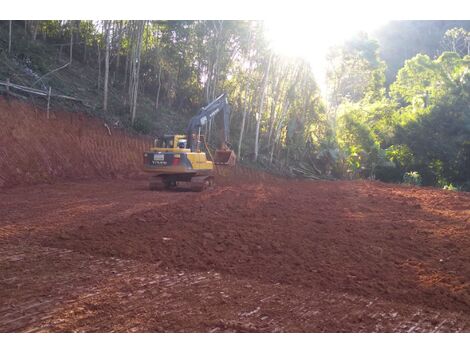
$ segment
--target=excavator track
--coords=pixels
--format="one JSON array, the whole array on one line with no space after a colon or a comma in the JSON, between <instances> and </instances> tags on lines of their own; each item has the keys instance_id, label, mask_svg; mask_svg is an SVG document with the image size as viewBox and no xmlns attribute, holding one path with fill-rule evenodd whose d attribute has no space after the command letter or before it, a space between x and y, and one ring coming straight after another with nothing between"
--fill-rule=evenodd
<instances>
[{"instance_id":1,"label":"excavator track","mask_svg":"<svg viewBox=\"0 0 470 352\"><path fill-rule=\"evenodd\" d=\"M190 181L184 180L178 180L173 177L173 178L161 176L151 176L149 183L149 189L155 191L159 191L172 188L177 186L177 183L180 187L182 184L186 187L189 187L189 189L196 192L200 192L214 185L214 180L213 176L209 175L210 176L204 175L206 176L198 176L192 177Z\"/></svg>"},{"instance_id":2,"label":"excavator track","mask_svg":"<svg viewBox=\"0 0 470 352\"><path fill-rule=\"evenodd\" d=\"M169 186L167 182L161 177L157 176L153 176L150 178L149 185L149 189L155 191L163 190L169 188Z\"/></svg>"},{"instance_id":3,"label":"excavator track","mask_svg":"<svg viewBox=\"0 0 470 352\"><path fill-rule=\"evenodd\" d=\"M192 178L190 182L190 189L196 192L200 192L208 188L213 186L214 182L214 180L213 176L197 176Z\"/></svg>"}]
</instances>

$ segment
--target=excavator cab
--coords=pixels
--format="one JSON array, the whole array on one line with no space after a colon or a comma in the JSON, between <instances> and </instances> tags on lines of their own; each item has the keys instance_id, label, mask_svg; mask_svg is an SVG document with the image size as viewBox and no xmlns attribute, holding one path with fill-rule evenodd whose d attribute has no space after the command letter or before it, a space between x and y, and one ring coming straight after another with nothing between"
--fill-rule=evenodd
<instances>
[{"instance_id":1,"label":"excavator cab","mask_svg":"<svg viewBox=\"0 0 470 352\"><path fill-rule=\"evenodd\" d=\"M183 135L164 135L162 139L160 140L156 139L155 142L155 147L158 147L168 149L178 148L182 149L186 149L187 145L187 140L185 136Z\"/></svg>"}]
</instances>

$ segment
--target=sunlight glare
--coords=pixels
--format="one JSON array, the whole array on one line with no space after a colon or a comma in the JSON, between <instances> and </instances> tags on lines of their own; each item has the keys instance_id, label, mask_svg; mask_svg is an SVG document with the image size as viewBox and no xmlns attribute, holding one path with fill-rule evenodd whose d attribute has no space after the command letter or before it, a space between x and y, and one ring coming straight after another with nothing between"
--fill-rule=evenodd
<instances>
[{"instance_id":1,"label":"sunlight glare","mask_svg":"<svg viewBox=\"0 0 470 352\"><path fill-rule=\"evenodd\" d=\"M303 18L295 19L290 18L265 20L264 24L267 37L273 50L284 56L291 57L300 57L308 60L311 64L316 80L320 87L323 94L325 93L326 57L328 50L331 46L339 45L358 32L366 32L370 34L388 21L376 17L372 18L353 19L343 18L332 19L324 18L316 18L308 20Z\"/></svg>"}]
</instances>

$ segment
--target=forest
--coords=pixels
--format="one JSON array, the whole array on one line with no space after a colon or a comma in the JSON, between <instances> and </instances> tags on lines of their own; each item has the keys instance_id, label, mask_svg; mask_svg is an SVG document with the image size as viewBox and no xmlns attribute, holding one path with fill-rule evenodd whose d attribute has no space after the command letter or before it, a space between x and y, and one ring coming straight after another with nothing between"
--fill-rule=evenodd
<instances>
[{"instance_id":1,"label":"forest","mask_svg":"<svg viewBox=\"0 0 470 352\"><path fill-rule=\"evenodd\" d=\"M194 112L224 92L228 94L231 107L231 142L240 161L279 174L317 179L363 178L465 191L470 191L470 21L391 21L375 33L356 33L340 45L332 46L328 53L326 87L322 90L308 60L283 56L271 48L262 21L126 21L32 21L1 21L0 26L0 80L68 95L81 100L81 106L62 106L60 101L53 101L53 107L84 109L114 125L140 133L153 135L182 132ZM216 141L215 126L209 126L205 133L212 146ZM315 51L315 43L305 43L311 46Z\"/></svg>"}]
</instances>

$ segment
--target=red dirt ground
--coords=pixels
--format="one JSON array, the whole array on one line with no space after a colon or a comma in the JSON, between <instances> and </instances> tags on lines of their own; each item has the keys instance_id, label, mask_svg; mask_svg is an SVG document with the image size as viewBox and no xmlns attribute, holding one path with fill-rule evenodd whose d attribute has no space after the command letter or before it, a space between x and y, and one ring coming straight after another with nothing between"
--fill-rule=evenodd
<instances>
[{"instance_id":1,"label":"red dirt ground","mask_svg":"<svg viewBox=\"0 0 470 352\"><path fill-rule=\"evenodd\" d=\"M93 181L11 188L0 193L0 235L0 331L309 331L470 331L470 196L466 194L359 181L343 182L282 181L269 177L258 178L238 169L237 175L219 180L218 186L203 193L147 191L145 180Z\"/></svg>"},{"instance_id":2,"label":"red dirt ground","mask_svg":"<svg viewBox=\"0 0 470 352\"><path fill-rule=\"evenodd\" d=\"M394 332L470 331L470 194L361 181L287 181L239 168L218 178L216 187L201 193L148 191L146 181L139 176L141 153L148 141L116 131L110 137L101 123L81 115L55 113L50 121L27 105L0 100L0 316L0 332L27 331L107 331L288 332Z\"/></svg>"}]
</instances>

